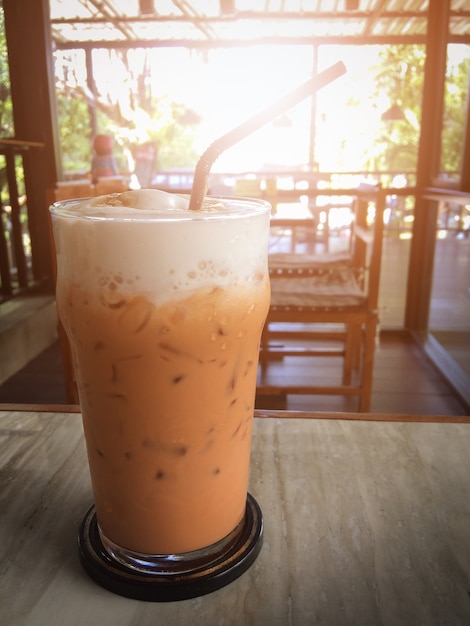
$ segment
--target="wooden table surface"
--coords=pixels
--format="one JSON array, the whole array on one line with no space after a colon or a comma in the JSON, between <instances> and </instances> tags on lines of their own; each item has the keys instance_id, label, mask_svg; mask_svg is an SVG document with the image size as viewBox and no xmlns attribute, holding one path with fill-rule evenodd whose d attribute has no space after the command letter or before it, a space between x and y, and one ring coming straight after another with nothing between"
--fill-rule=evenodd
<instances>
[{"instance_id":1,"label":"wooden table surface","mask_svg":"<svg viewBox=\"0 0 470 626\"><path fill-rule=\"evenodd\" d=\"M118 596L96 585L84 572L79 563L76 542L78 526L92 499L80 414L76 407L19 407L0 405L0 625L7 626L181 625L228 626L232 625L281 626L294 625L357 626L468 626L470 622L470 418L415 416L301 413L257 410L253 438L250 490L263 510L265 530L262 551L252 567L233 583L209 595L179 602L147 603Z\"/></svg>"}]
</instances>

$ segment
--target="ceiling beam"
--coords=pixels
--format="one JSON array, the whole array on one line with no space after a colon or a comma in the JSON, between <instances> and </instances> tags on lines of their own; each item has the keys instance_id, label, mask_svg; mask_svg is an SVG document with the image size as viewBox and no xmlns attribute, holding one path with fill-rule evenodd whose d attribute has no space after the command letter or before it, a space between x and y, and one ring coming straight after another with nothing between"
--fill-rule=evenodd
<instances>
[{"instance_id":1,"label":"ceiling beam","mask_svg":"<svg viewBox=\"0 0 470 626\"><path fill-rule=\"evenodd\" d=\"M214 38L210 26L207 26L204 21L200 21L201 17L197 12L186 0L173 0L173 3L183 14L184 21L194 24L210 41Z\"/></svg>"},{"instance_id":2,"label":"ceiling beam","mask_svg":"<svg viewBox=\"0 0 470 626\"><path fill-rule=\"evenodd\" d=\"M388 2L388 0L380 0L376 8L372 11L370 16L367 21L363 34L366 35L370 34L379 20L385 17L386 13L385 9ZM420 16L427 20L427 11L425 12L420 12Z\"/></svg>"},{"instance_id":3,"label":"ceiling beam","mask_svg":"<svg viewBox=\"0 0 470 626\"><path fill-rule=\"evenodd\" d=\"M55 48L59 50L74 49L101 48L105 49L179 47L194 49L229 48L256 46L287 45L373 45L423 44L427 41L425 35L383 35L377 36L291 37L269 37L250 40L229 39L219 40L173 39L138 40L94 41L63 41L55 40ZM470 34L449 36L448 43L470 44Z\"/></svg>"},{"instance_id":4,"label":"ceiling beam","mask_svg":"<svg viewBox=\"0 0 470 626\"><path fill-rule=\"evenodd\" d=\"M89 0L95 8L102 13L103 18L109 23L112 23L115 28L121 31L126 38L131 39L136 36L134 32L128 28L127 24L120 24L120 14L115 10L113 6L109 4L108 0ZM99 16L94 16L92 19L92 23L96 21Z\"/></svg>"},{"instance_id":5,"label":"ceiling beam","mask_svg":"<svg viewBox=\"0 0 470 626\"><path fill-rule=\"evenodd\" d=\"M228 15L221 15L207 16L199 14L192 15L186 14L178 15L174 14L166 15L121 15L115 19L124 23L129 22L137 22L150 23L155 22L212 23L227 23L245 20L262 21L275 20L304 21L308 20L321 21L342 20L346 22L375 19L377 18L376 11L355 11L354 13L338 11L318 12L313 11L295 12L267 12L246 11ZM427 11L383 11L379 14L381 19L427 19ZM104 16L89 16L91 17L61 18L50 19L52 24L99 23L114 21ZM470 11L453 11L453 17L464 18L470 17Z\"/></svg>"}]
</instances>

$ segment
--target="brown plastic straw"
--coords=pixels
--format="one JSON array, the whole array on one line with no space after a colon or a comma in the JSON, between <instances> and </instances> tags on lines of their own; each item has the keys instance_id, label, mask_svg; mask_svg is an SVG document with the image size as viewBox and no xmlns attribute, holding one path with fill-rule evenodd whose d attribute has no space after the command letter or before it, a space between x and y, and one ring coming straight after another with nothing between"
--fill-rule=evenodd
<instances>
[{"instance_id":1,"label":"brown plastic straw","mask_svg":"<svg viewBox=\"0 0 470 626\"><path fill-rule=\"evenodd\" d=\"M196 167L189 207L192 211L200 209L207 190L209 173L213 163L224 151L274 119L320 89L338 78L346 72L344 64L340 61L313 77L279 100L212 143L199 160Z\"/></svg>"}]
</instances>

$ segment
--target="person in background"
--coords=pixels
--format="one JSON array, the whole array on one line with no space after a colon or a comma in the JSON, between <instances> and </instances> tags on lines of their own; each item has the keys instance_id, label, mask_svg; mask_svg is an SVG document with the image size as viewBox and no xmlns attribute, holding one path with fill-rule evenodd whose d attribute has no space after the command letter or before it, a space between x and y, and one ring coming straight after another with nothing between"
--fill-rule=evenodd
<instances>
[{"instance_id":1,"label":"person in background","mask_svg":"<svg viewBox=\"0 0 470 626\"><path fill-rule=\"evenodd\" d=\"M118 174L116 162L113 153L114 142L111 136L103 134L97 134L93 141L93 146L94 154L92 159L91 172L92 182L96 183L98 179L117 175Z\"/></svg>"},{"instance_id":2,"label":"person in background","mask_svg":"<svg viewBox=\"0 0 470 626\"><path fill-rule=\"evenodd\" d=\"M138 146L135 150L134 156L135 164L135 168L134 172L136 176L141 188L146 188L151 185L155 170L155 164L157 153L156 148L151 141L145 143Z\"/></svg>"}]
</instances>

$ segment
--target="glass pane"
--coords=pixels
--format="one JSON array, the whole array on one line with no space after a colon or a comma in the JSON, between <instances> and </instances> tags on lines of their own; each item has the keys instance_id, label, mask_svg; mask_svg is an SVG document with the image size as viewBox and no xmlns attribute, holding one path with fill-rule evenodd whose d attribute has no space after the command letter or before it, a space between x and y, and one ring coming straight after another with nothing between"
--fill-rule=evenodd
<instances>
[{"instance_id":1,"label":"glass pane","mask_svg":"<svg viewBox=\"0 0 470 626\"><path fill-rule=\"evenodd\" d=\"M414 196L408 195L401 195L397 189L398 194L391 194L387 196L387 204L384 216L385 225L384 232L380 288L379 295L380 319L382 328L403 328L406 304L408 270L414 214Z\"/></svg>"},{"instance_id":2,"label":"glass pane","mask_svg":"<svg viewBox=\"0 0 470 626\"><path fill-rule=\"evenodd\" d=\"M460 202L441 202L438 211L438 222L433 274L429 329L435 337L465 372L470 376L470 196L467 204Z\"/></svg>"},{"instance_id":3,"label":"glass pane","mask_svg":"<svg viewBox=\"0 0 470 626\"><path fill-rule=\"evenodd\" d=\"M441 141L440 170L439 177L448 181L458 181L460 177L462 150L462 140L465 130L465 114L467 106L470 59L470 46L462 44L450 44L447 48L447 67L444 100L443 123Z\"/></svg>"},{"instance_id":4,"label":"glass pane","mask_svg":"<svg viewBox=\"0 0 470 626\"><path fill-rule=\"evenodd\" d=\"M421 115L421 98L426 49L421 45L362 46L320 46L319 51L319 65L321 70L336 57L342 58L347 68L347 74L332 85L318 94L315 142L315 160L319 171L348 172L361 172L366 176L380 180L384 186L395 186L396 179L410 186L415 183Z\"/></svg>"}]
</instances>

